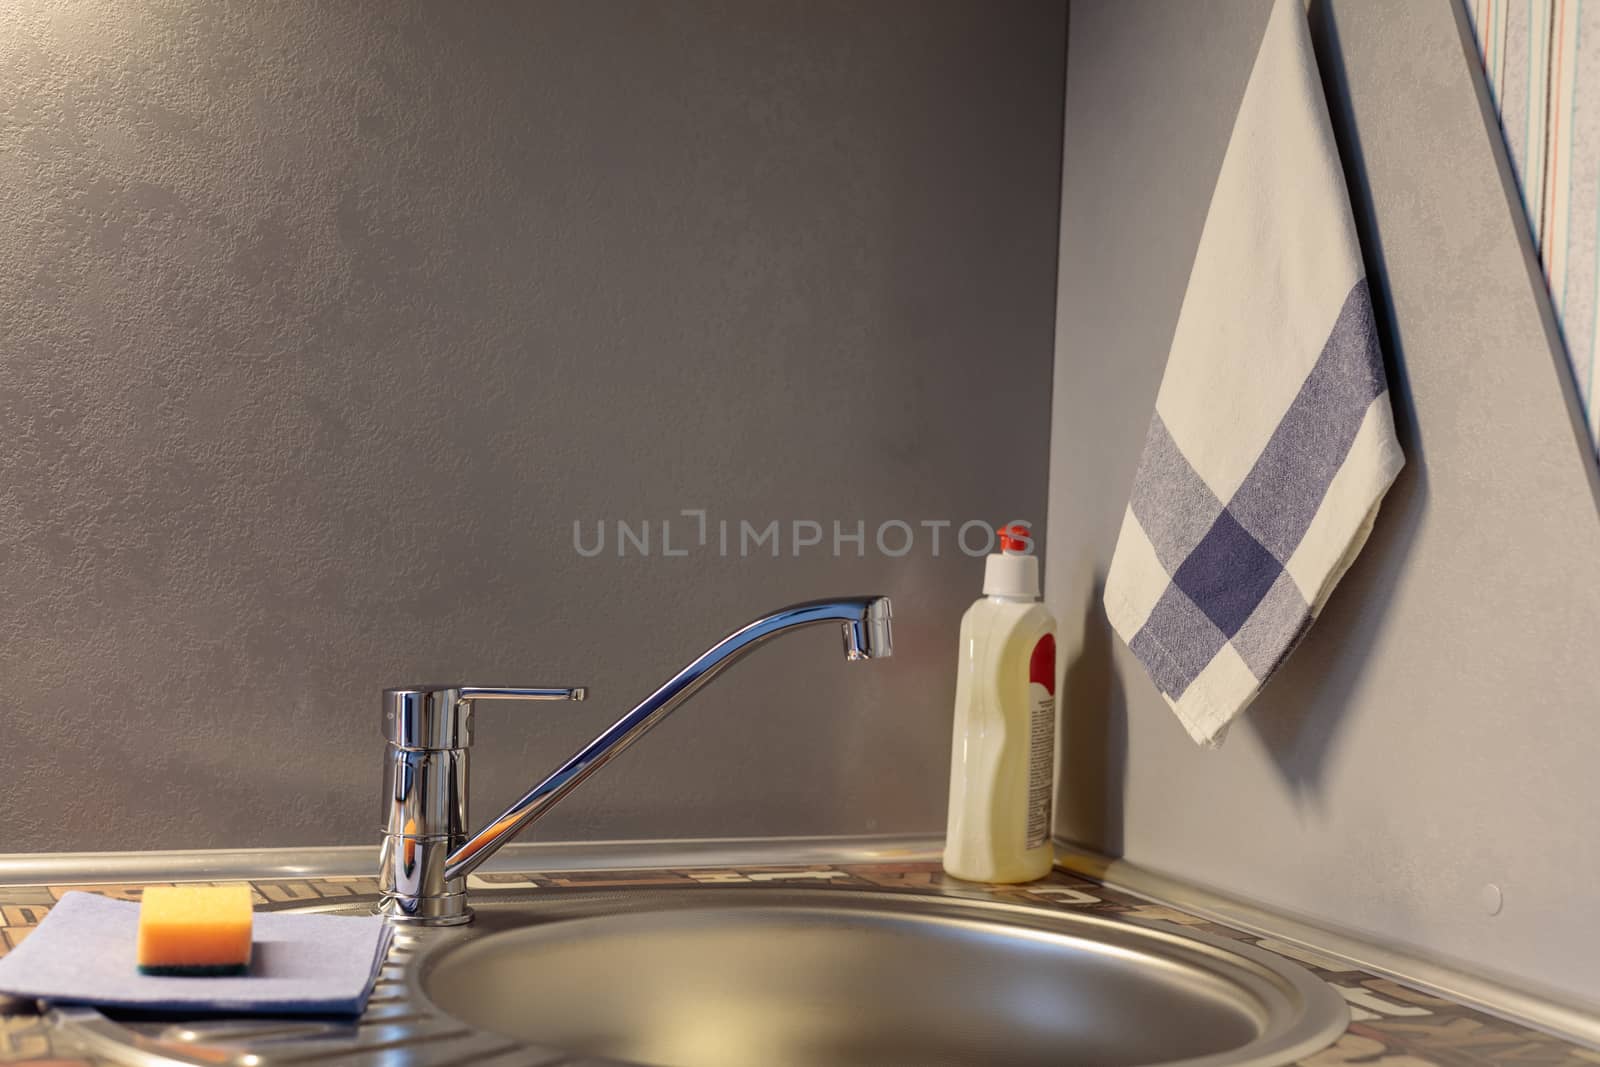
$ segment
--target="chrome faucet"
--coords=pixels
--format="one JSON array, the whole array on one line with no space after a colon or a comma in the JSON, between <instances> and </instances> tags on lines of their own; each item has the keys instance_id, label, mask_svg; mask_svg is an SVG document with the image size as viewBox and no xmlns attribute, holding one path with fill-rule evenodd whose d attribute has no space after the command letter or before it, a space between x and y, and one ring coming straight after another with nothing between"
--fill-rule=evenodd
<instances>
[{"instance_id":1,"label":"chrome faucet","mask_svg":"<svg viewBox=\"0 0 1600 1067\"><path fill-rule=\"evenodd\" d=\"M393 922L435 926L460 925L473 918L466 899L466 877L504 844L744 654L781 633L820 623L836 622L842 625L845 656L851 660L888 657L892 651L891 606L888 597L869 596L812 601L789 606L764 616L735 631L691 662L482 829L468 837L468 768L475 703L487 700L584 700L586 688L492 688L446 685L386 689L382 699L387 748L384 769L384 833L379 876L383 910Z\"/></svg>"}]
</instances>

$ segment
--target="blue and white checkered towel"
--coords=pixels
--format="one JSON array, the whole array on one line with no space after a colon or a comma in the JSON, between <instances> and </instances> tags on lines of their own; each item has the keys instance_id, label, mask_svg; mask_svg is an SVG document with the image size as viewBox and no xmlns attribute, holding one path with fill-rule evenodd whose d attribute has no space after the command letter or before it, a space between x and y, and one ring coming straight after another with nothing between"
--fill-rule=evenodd
<instances>
[{"instance_id":1,"label":"blue and white checkered towel","mask_svg":"<svg viewBox=\"0 0 1600 1067\"><path fill-rule=\"evenodd\" d=\"M1404 463L1395 433L1370 298L1346 188L1308 34L1303 0L1277 0L1248 83L1209 209L1104 593L1108 617L1197 742L1212 746L1295 646L1365 542L1383 495Z\"/></svg>"}]
</instances>

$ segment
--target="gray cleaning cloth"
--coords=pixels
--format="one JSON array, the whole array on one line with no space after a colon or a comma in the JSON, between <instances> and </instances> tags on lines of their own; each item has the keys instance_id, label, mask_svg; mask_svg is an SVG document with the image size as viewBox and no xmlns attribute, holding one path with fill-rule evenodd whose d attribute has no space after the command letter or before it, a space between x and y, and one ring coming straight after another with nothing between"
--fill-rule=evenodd
<instances>
[{"instance_id":1,"label":"gray cleaning cloth","mask_svg":"<svg viewBox=\"0 0 1600 1067\"><path fill-rule=\"evenodd\" d=\"M0 960L0 992L31 998L153 1011L220 1012L247 1014L359 1014L363 1009L392 939L392 930L382 918L258 912L254 917L252 956L249 974L229 977L158 977L139 974L136 959L139 905L83 892L68 892L20 945Z\"/></svg>"}]
</instances>

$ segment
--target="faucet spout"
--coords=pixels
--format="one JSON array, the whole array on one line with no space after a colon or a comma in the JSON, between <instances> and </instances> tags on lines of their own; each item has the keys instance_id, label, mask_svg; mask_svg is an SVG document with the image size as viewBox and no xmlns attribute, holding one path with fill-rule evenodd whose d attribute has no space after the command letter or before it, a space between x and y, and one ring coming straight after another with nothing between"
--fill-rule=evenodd
<instances>
[{"instance_id":1,"label":"faucet spout","mask_svg":"<svg viewBox=\"0 0 1600 1067\"><path fill-rule=\"evenodd\" d=\"M463 879L530 823L536 820L597 770L627 748L730 665L761 644L783 633L821 623L841 623L847 660L882 658L892 654L891 604L886 596L865 596L811 601L792 605L755 620L726 637L695 659L447 857L443 876L448 880Z\"/></svg>"}]
</instances>

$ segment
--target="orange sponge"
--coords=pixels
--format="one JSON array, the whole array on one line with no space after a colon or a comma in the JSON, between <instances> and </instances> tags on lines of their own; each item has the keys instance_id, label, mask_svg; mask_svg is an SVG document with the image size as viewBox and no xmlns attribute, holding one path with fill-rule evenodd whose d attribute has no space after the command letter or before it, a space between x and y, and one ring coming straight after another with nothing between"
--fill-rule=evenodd
<instances>
[{"instance_id":1,"label":"orange sponge","mask_svg":"<svg viewBox=\"0 0 1600 1067\"><path fill-rule=\"evenodd\" d=\"M147 887L142 894L138 933L137 958L139 972L151 975L230 975L247 973L250 960L252 937L252 899L249 885L228 886L175 886Z\"/></svg>"}]
</instances>

